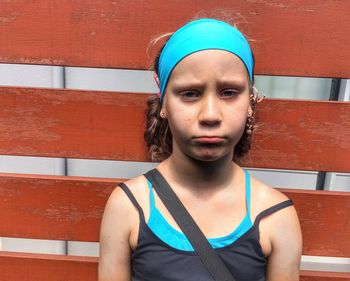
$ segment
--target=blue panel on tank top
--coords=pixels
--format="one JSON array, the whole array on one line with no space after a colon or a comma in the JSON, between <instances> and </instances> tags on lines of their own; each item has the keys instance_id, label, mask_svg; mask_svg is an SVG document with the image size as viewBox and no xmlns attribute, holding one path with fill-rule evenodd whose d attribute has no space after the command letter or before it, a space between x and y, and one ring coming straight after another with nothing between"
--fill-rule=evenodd
<instances>
[{"instance_id":1,"label":"blue panel on tank top","mask_svg":"<svg viewBox=\"0 0 350 281\"><path fill-rule=\"evenodd\" d=\"M170 246L177 249L185 251L194 251L192 246L185 235L177 230L168 223L164 217L156 207L154 197L152 185L149 181L147 181L150 192L150 215L147 224L148 226L157 237ZM209 243L211 244L213 248L221 248L229 245L233 243L238 239L252 227L252 223L250 217L250 177L249 173L245 170L245 174L246 196L246 214L236 229L235 229L229 234L225 236L214 238L208 238Z\"/></svg>"}]
</instances>

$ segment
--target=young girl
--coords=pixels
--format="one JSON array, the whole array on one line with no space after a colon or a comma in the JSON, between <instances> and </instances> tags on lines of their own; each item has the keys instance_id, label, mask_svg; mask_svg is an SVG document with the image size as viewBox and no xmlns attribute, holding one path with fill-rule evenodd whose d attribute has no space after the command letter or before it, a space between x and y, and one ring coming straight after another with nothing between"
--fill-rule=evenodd
<instances>
[{"instance_id":1,"label":"young girl","mask_svg":"<svg viewBox=\"0 0 350 281\"><path fill-rule=\"evenodd\" d=\"M167 181L237 281L298 281L301 252L301 234L298 219L291 201L282 194L255 179L238 165L239 161L249 150L257 98L253 78L254 59L248 42L236 28L224 22L213 19L201 19L190 22L175 32L167 42L156 59L154 69L160 88L160 95L152 98L148 103L146 139L152 159L162 161L156 168ZM107 203L101 227L100 248L99 281L121 281L138 280L151 281L182 280L205 281L213 280L185 235L181 231L171 215L160 199L149 181L142 175L113 190Z\"/></svg>"}]
</instances>

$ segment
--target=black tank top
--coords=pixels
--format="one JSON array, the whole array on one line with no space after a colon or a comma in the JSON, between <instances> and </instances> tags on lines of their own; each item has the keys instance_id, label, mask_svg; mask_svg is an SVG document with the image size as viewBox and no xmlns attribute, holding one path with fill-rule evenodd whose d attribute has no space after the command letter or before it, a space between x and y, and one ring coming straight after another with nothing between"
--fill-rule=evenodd
<instances>
[{"instance_id":1,"label":"black tank top","mask_svg":"<svg viewBox=\"0 0 350 281\"><path fill-rule=\"evenodd\" d=\"M214 281L204 266L199 257L195 252L184 251L176 249L170 246L157 237L147 225L142 209L131 192L126 185L122 184L120 186L124 191L138 211L140 218L139 234L137 246L131 257L131 261L132 281ZM237 240L231 244L221 248L215 249L237 281L266 281L266 273L267 259L263 254L259 240L259 223L262 218L293 204L291 200L286 200L263 211L257 216L253 225L250 229Z\"/></svg>"}]
</instances>

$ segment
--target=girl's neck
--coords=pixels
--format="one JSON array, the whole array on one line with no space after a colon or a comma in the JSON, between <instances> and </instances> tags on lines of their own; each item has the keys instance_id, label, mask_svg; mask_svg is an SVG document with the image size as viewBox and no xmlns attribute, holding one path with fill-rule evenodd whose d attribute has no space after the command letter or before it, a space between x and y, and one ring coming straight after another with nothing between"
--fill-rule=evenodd
<instances>
[{"instance_id":1,"label":"girl's neck","mask_svg":"<svg viewBox=\"0 0 350 281\"><path fill-rule=\"evenodd\" d=\"M220 189L227 186L232 182L234 174L238 167L232 160L232 155L227 155L215 161L202 161L194 159L184 155L172 154L169 158L162 163L159 168L164 175L172 181L182 186L191 186L192 189L200 189L202 192L207 189L213 190L214 189Z\"/></svg>"}]
</instances>

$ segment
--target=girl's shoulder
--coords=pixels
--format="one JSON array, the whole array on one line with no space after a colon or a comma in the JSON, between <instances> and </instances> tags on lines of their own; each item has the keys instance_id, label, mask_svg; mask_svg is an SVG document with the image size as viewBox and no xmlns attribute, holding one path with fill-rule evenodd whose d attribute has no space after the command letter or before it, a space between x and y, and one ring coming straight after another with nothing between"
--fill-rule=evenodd
<instances>
[{"instance_id":1,"label":"girl's shoulder","mask_svg":"<svg viewBox=\"0 0 350 281\"><path fill-rule=\"evenodd\" d=\"M269 256L273 254L277 256L285 253L289 254L283 259L285 260L292 258L297 260L301 253L301 231L297 213L293 205L285 204L281 204L278 208L274 208L272 213L268 212L259 222L260 244L265 256ZM289 198L280 191L261 182L256 179L252 179L252 206L251 218L255 221L256 217L264 211L278 204L288 200Z\"/></svg>"},{"instance_id":2,"label":"girl's shoulder","mask_svg":"<svg viewBox=\"0 0 350 281\"><path fill-rule=\"evenodd\" d=\"M254 218L263 211L271 207L289 199L288 197L278 190L264 183L252 176L251 177L251 207L252 217Z\"/></svg>"},{"instance_id":3,"label":"girl's shoulder","mask_svg":"<svg viewBox=\"0 0 350 281\"><path fill-rule=\"evenodd\" d=\"M130 195L121 188L121 184L118 184L114 189L110 195L107 202L105 211L113 210L115 212L119 212L120 214L131 211L130 210L130 209L134 209L133 203L130 197ZM127 187L131 194L131 196L135 198L138 197L137 192L135 191L140 184L141 179L137 179L140 177L123 182Z\"/></svg>"},{"instance_id":4,"label":"girl's shoulder","mask_svg":"<svg viewBox=\"0 0 350 281\"><path fill-rule=\"evenodd\" d=\"M149 211L149 190L147 187L147 181L145 177L141 175L141 176L136 177L123 182L124 184L131 193L126 192L122 189L120 184L115 188L110 196L109 202L110 200L112 205L118 205L126 211L130 211L132 209L138 211L131 197L135 199L137 205L141 207L146 216Z\"/></svg>"},{"instance_id":5,"label":"girl's shoulder","mask_svg":"<svg viewBox=\"0 0 350 281\"><path fill-rule=\"evenodd\" d=\"M146 200L147 194L147 182L145 177L141 175L136 177L123 182L123 183L130 192L131 196L134 197L136 200L138 204L142 205L142 202ZM124 188L121 188L121 184L119 184L113 191L111 195L112 196L113 196L121 199L118 200L123 200L131 201L130 196L126 193ZM124 198L122 199L120 197Z\"/></svg>"}]
</instances>

